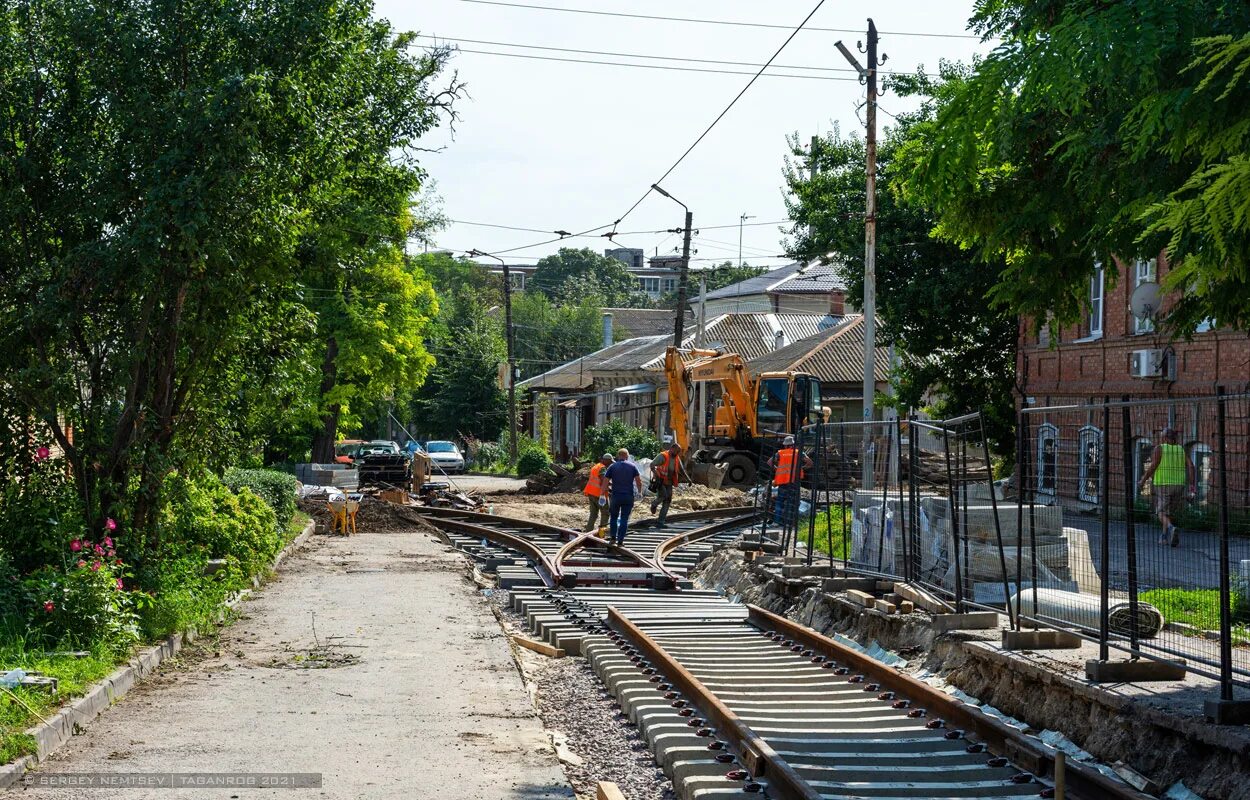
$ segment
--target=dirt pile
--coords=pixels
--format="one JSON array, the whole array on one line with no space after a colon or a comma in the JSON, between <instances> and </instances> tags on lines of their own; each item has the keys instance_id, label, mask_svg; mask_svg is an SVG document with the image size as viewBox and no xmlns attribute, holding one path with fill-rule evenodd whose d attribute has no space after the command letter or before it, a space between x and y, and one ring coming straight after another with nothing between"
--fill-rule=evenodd
<instances>
[{"instance_id":1,"label":"dirt pile","mask_svg":"<svg viewBox=\"0 0 1250 800\"><path fill-rule=\"evenodd\" d=\"M421 529L433 531L433 527L421 517L414 508L390 503L365 495L356 516L356 528L358 532L395 532ZM324 500L299 500L298 504L299 508L312 516L318 525L318 530L330 530L332 516Z\"/></svg>"}]
</instances>

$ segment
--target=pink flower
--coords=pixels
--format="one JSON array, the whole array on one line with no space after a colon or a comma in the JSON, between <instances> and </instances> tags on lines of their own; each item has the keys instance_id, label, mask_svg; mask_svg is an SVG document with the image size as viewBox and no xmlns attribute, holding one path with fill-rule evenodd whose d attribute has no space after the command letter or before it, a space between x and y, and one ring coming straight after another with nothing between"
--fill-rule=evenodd
<instances>
[{"instance_id":1,"label":"pink flower","mask_svg":"<svg viewBox=\"0 0 1250 800\"><path fill-rule=\"evenodd\" d=\"M94 547L95 553L98 555L103 555L105 551L101 545L97 544Z\"/></svg>"},{"instance_id":2,"label":"pink flower","mask_svg":"<svg viewBox=\"0 0 1250 800\"><path fill-rule=\"evenodd\" d=\"M48 459L50 456L50 452L49 448L41 446L35 451L35 457L37 462L41 462Z\"/></svg>"},{"instance_id":3,"label":"pink flower","mask_svg":"<svg viewBox=\"0 0 1250 800\"><path fill-rule=\"evenodd\" d=\"M119 577L116 581L116 587L118 590L122 590L124 588L123 584L123 580Z\"/></svg>"},{"instance_id":4,"label":"pink flower","mask_svg":"<svg viewBox=\"0 0 1250 800\"><path fill-rule=\"evenodd\" d=\"M106 518L105 524L105 529L111 532L117 530L117 524L115 520L111 518Z\"/></svg>"},{"instance_id":5,"label":"pink flower","mask_svg":"<svg viewBox=\"0 0 1250 800\"><path fill-rule=\"evenodd\" d=\"M84 562L86 561L81 559L77 562L76 566L80 568L87 566L87 562Z\"/></svg>"},{"instance_id":6,"label":"pink flower","mask_svg":"<svg viewBox=\"0 0 1250 800\"><path fill-rule=\"evenodd\" d=\"M106 536L103 540L103 546L107 548L111 548L115 545L111 537Z\"/></svg>"},{"instance_id":7,"label":"pink flower","mask_svg":"<svg viewBox=\"0 0 1250 800\"><path fill-rule=\"evenodd\" d=\"M51 613L56 608L53 602L49 600L44 602L43 607L46 612Z\"/></svg>"},{"instance_id":8,"label":"pink flower","mask_svg":"<svg viewBox=\"0 0 1250 800\"><path fill-rule=\"evenodd\" d=\"M116 554L114 549L110 548L106 551L106 556L110 558L113 558Z\"/></svg>"},{"instance_id":9,"label":"pink flower","mask_svg":"<svg viewBox=\"0 0 1250 800\"><path fill-rule=\"evenodd\" d=\"M124 563L123 562L120 558L117 558L115 562L116 566L120 566Z\"/></svg>"},{"instance_id":10,"label":"pink flower","mask_svg":"<svg viewBox=\"0 0 1250 800\"><path fill-rule=\"evenodd\" d=\"M70 547L71 551L76 552L80 551L83 545L81 541L77 539L71 540Z\"/></svg>"},{"instance_id":11,"label":"pink flower","mask_svg":"<svg viewBox=\"0 0 1250 800\"><path fill-rule=\"evenodd\" d=\"M101 562L97 560L97 561L93 562L91 566L92 571L98 571L102 567Z\"/></svg>"}]
</instances>

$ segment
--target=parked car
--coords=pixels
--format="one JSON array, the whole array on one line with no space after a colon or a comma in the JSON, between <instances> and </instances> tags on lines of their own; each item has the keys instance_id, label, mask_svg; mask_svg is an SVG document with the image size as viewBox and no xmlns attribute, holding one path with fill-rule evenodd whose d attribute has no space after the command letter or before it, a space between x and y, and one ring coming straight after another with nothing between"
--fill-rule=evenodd
<instances>
[{"instance_id":1,"label":"parked car","mask_svg":"<svg viewBox=\"0 0 1250 800\"><path fill-rule=\"evenodd\" d=\"M447 473L461 472L465 471L465 458L455 443L450 441L431 441L426 444L425 449L435 467Z\"/></svg>"},{"instance_id":2,"label":"parked car","mask_svg":"<svg viewBox=\"0 0 1250 800\"><path fill-rule=\"evenodd\" d=\"M335 445L335 462L349 465L353 464L361 446L366 443L362 440L356 440L350 439L341 441Z\"/></svg>"},{"instance_id":3,"label":"parked car","mask_svg":"<svg viewBox=\"0 0 1250 800\"><path fill-rule=\"evenodd\" d=\"M361 444L357 453L357 457L370 454L389 455L401 454L403 451L396 442L388 440L373 440Z\"/></svg>"}]
</instances>

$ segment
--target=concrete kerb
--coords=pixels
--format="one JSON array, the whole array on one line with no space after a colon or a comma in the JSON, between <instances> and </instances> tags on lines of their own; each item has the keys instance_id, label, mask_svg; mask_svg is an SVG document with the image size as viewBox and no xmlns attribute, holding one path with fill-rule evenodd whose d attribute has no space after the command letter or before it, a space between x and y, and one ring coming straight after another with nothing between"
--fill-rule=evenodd
<instances>
[{"instance_id":1,"label":"concrete kerb","mask_svg":"<svg viewBox=\"0 0 1250 800\"><path fill-rule=\"evenodd\" d=\"M137 683L157 669L164 661L178 654L184 645L197 639L194 630L169 635L164 641L141 650L126 663L96 684L81 697L65 706L46 721L26 730L37 741L37 752L0 767L0 790L8 789L18 783L26 772L59 748L74 735L75 729L83 727L124 696ZM269 568L272 573L293 552L303 546L313 534L316 524L311 519L302 531L276 555ZM216 619L219 623L260 585L259 576L253 576L253 589L245 589L225 602Z\"/></svg>"}]
</instances>

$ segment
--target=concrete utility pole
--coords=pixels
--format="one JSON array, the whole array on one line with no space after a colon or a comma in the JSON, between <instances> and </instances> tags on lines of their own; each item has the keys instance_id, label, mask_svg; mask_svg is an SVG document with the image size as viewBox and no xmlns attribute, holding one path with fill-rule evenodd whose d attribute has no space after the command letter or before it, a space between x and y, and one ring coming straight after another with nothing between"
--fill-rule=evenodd
<instances>
[{"instance_id":1,"label":"concrete utility pole","mask_svg":"<svg viewBox=\"0 0 1250 800\"><path fill-rule=\"evenodd\" d=\"M692 232L692 213L685 204L678 200L657 184L653 184L651 188L665 197L674 201L685 209L685 223L683 231L683 249L678 288L677 301L674 325L674 347L680 347L682 342L684 327L684 312L687 300L687 288Z\"/></svg>"},{"instance_id":2,"label":"concrete utility pole","mask_svg":"<svg viewBox=\"0 0 1250 800\"><path fill-rule=\"evenodd\" d=\"M511 302L511 287L509 266L502 258L479 250L473 250L468 252L470 256L491 258L499 262L502 268L505 318L505 337L506 343L509 434L509 456L514 461L518 455L517 439L516 370L514 354L514 327L512 323Z\"/></svg>"},{"instance_id":3,"label":"concrete utility pole","mask_svg":"<svg viewBox=\"0 0 1250 800\"><path fill-rule=\"evenodd\" d=\"M862 66L851 52L839 41L835 44L842 54L861 75L867 87L866 118L866 201L863 309L864 335L863 421L868 422L874 418L875 388L875 331L876 289L875 281L877 144L876 118L877 106L878 32L871 17L868 21L866 56L867 67ZM872 488L872 460L869 456L870 426L865 426L863 449L861 456L863 467L862 483L864 488Z\"/></svg>"},{"instance_id":4,"label":"concrete utility pole","mask_svg":"<svg viewBox=\"0 0 1250 800\"><path fill-rule=\"evenodd\" d=\"M741 267L743 264L743 227L746 220L755 218L754 216L743 213L740 217L738 251L738 262L736 266Z\"/></svg>"}]
</instances>

